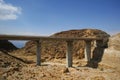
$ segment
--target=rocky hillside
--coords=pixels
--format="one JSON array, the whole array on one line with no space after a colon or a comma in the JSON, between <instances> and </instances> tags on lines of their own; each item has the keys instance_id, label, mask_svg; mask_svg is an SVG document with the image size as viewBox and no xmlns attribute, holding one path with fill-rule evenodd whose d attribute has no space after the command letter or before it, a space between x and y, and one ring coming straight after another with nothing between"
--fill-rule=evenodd
<instances>
[{"instance_id":1,"label":"rocky hillside","mask_svg":"<svg viewBox=\"0 0 120 80\"><path fill-rule=\"evenodd\" d=\"M18 48L12 44L12 43L7 40L0 40L0 51L7 51L5 52L16 50Z\"/></svg>"},{"instance_id":2,"label":"rocky hillside","mask_svg":"<svg viewBox=\"0 0 120 80\"><path fill-rule=\"evenodd\" d=\"M58 58L56 59L61 58L65 58L66 52L66 42L64 41L42 41L42 58L49 59ZM55 34L51 35L51 37L83 37L98 38L108 38L110 35L103 31L95 29L83 29L79 30L72 30L59 32ZM79 59L83 58L84 56L84 45L85 45L84 41L74 41L73 44L73 54L74 58ZM26 56L27 55L31 55L36 54L36 45L34 41L30 41L28 42L27 42L24 48Z\"/></svg>"},{"instance_id":3,"label":"rocky hillside","mask_svg":"<svg viewBox=\"0 0 120 80\"><path fill-rule=\"evenodd\" d=\"M95 29L81 29L79 30L72 30L59 32L52 35L52 36L57 37L82 37L85 38L83 37L97 38L103 38L111 36L109 35L105 32L101 30Z\"/></svg>"}]
</instances>

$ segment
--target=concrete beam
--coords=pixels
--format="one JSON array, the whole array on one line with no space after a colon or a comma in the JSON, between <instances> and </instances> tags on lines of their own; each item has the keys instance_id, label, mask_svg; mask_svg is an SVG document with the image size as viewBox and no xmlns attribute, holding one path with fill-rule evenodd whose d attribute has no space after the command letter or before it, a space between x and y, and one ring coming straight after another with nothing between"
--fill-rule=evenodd
<instances>
[{"instance_id":1,"label":"concrete beam","mask_svg":"<svg viewBox=\"0 0 120 80\"><path fill-rule=\"evenodd\" d=\"M67 63L66 67L72 67L72 51L73 45L73 41L67 41L67 46L66 59L66 63Z\"/></svg>"},{"instance_id":2,"label":"concrete beam","mask_svg":"<svg viewBox=\"0 0 120 80\"><path fill-rule=\"evenodd\" d=\"M80 37L82 38L78 37L77 38L73 37L56 37L42 36L37 36L23 35L1 35L0 33L0 40L68 40L66 41L71 40L103 40L100 38L90 38L88 37L84 38Z\"/></svg>"},{"instance_id":3,"label":"concrete beam","mask_svg":"<svg viewBox=\"0 0 120 80\"><path fill-rule=\"evenodd\" d=\"M85 60L89 62L91 58L91 40L85 40Z\"/></svg>"},{"instance_id":4,"label":"concrete beam","mask_svg":"<svg viewBox=\"0 0 120 80\"><path fill-rule=\"evenodd\" d=\"M41 66L41 43L38 39L38 41L36 41L36 46L37 44L36 49L36 55L37 59L36 62L37 60L36 64L39 66Z\"/></svg>"}]
</instances>

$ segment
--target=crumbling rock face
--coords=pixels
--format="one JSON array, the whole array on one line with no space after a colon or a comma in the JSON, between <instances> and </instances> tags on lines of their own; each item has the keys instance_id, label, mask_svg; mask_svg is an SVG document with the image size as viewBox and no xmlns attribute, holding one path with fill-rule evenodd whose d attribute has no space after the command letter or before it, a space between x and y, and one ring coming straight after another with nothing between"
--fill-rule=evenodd
<instances>
[{"instance_id":1,"label":"crumbling rock face","mask_svg":"<svg viewBox=\"0 0 120 80\"><path fill-rule=\"evenodd\" d=\"M12 44L12 43L7 40L0 40L0 51L12 51L17 49L17 47Z\"/></svg>"},{"instance_id":2,"label":"crumbling rock face","mask_svg":"<svg viewBox=\"0 0 120 80\"><path fill-rule=\"evenodd\" d=\"M105 55L107 55L104 57L111 57L109 58L114 57L112 58L116 59L120 58L120 33L116 34L112 36L109 38L108 47L105 51ZM120 62L120 61L119 60L119 62Z\"/></svg>"},{"instance_id":3,"label":"crumbling rock face","mask_svg":"<svg viewBox=\"0 0 120 80\"><path fill-rule=\"evenodd\" d=\"M42 58L48 59L59 58L65 58L66 52L66 48L67 50L66 45L66 41L57 41L53 40L55 41L48 40L50 41L45 40L47 41L42 41ZM55 34L51 35L51 37L80 37L85 38L85 37L89 38L87 37L92 38L102 38L106 39L111 35L109 35L105 32L100 30L94 29L82 29L80 30L72 30L60 32ZM84 58L84 50L85 42L83 40L77 41L79 40L75 40L73 43L73 57L79 59ZM26 54L33 53L31 54L36 54L36 43L34 41L31 41L27 42L24 49L25 49ZM102 43L106 45L107 40L106 40ZM92 46L93 44L95 42L92 42Z\"/></svg>"},{"instance_id":4,"label":"crumbling rock face","mask_svg":"<svg viewBox=\"0 0 120 80\"><path fill-rule=\"evenodd\" d=\"M108 44L110 49L112 49L120 51L120 33L119 33L115 35L114 35L109 38L109 40Z\"/></svg>"}]
</instances>

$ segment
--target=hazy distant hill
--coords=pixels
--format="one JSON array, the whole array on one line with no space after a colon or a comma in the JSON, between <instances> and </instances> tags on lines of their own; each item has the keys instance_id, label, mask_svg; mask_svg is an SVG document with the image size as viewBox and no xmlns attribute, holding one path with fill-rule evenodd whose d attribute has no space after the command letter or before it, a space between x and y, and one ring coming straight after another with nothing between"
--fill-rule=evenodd
<instances>
[{"instance_id":1,"label":"hazy distant hill","mask_svg":"<svg viewBox=\"0 0 120 80\"><path fill-rule=\"evenodd\" d=\"M18 41L10 40L10 42L14 44L16 47L21 48L25 46L26 41Z\"/></svg>"}]
</instances>

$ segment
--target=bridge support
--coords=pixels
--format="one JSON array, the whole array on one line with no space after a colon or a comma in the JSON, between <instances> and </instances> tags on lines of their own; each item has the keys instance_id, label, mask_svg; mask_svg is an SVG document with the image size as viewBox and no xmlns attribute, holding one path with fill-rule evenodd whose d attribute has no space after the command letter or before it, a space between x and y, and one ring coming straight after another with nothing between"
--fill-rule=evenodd
<instances>
[{"instance_id":1,"label":"bridge support","mask_svg":"<svg viewBox=\"0 0 120 80\"><path fill-rule=\"evenodd\" d=\"M91 40L85 40L85 60L89 62L91 58Z\"/></svg>"},{"instance_id":2,"label":"bridge support","mask_svg":"<svg viewBox=\"0 0 120 80\"><path fill-rule=\"evenodd\" d=\"M73 41L67 41L67 46L66 59L66 63L67 63L66 67L72 67L72 51L73 45Z\"/></svg>"},{"instance_id":3,"label":"bridge support","mask_svg":"<svg viewBox=\"0 0 120 80\"><path fill-rule=\"evenodd\" d=\"M37 41L36 42L37 47L36 45L37 48L36 49L37 61L36 59L37 63L35 63L39 66L41 66L41 43L39 40Z\"/></svg>"}]
</instances>

